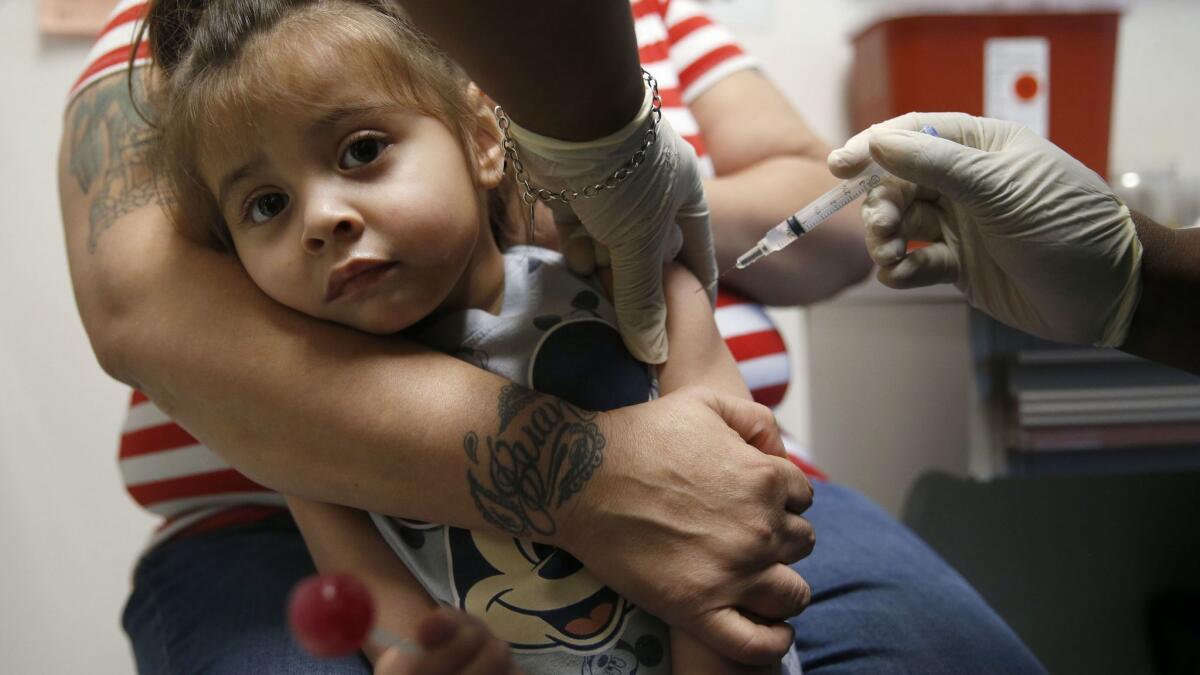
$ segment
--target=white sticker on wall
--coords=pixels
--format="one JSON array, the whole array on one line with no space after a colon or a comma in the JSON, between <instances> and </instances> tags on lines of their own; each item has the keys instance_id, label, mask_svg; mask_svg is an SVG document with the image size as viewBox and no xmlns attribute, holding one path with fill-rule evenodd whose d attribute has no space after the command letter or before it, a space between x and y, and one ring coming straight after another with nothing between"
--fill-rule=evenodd
<instances>
[{"instance_id":1,"label":"white sticker on wall","mask_svg":"<svg viewBox=\"0 0 1200 675\"><path fill-rule=\"evenodd\" d=\"M1039 37L1023 38L991 38L985 42L984 77L984 116L1009 120L1026 126L1043 137L1048 136L1050 88L1049 40Z\"/></svg>"}]
</instances>

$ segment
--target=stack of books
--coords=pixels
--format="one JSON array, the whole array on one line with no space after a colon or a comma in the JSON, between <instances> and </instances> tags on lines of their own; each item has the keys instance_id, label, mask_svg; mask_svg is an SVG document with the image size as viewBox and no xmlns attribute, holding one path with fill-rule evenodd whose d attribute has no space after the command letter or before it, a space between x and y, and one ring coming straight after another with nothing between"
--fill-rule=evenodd
<instances>
[{"instance_id":1,"label":"stack of books","mask_svg":"<svg viewBox=\"0 0 1200 675\"><path fill-rule=\"evenodd\" d=\"M1009 448L1019 451L1095 450L1137 447L1186 445L1200 447L1200 378L1175 369L1144 361L1115 351L1055 349L1018 351L1007 372L1010 409Z\"/></svg>"}]
</instances>

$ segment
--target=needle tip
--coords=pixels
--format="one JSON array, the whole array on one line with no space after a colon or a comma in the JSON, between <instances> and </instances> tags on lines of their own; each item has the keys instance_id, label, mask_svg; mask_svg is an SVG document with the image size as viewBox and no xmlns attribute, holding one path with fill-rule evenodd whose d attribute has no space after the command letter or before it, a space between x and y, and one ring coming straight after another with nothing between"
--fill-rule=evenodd
<instances>
[{"instance_id":1,"label":"needle tip","mask_svg":"<svg viewBox=\"0 0 1200 675\"><path fill-rule=\"evenodd\" d=\"M736 264L728 268L719 274L712 281L707 284L697 288L696 292L709 291L718 284L719 280L728 273L736 268Z\"/></svg>"}]
</instances>

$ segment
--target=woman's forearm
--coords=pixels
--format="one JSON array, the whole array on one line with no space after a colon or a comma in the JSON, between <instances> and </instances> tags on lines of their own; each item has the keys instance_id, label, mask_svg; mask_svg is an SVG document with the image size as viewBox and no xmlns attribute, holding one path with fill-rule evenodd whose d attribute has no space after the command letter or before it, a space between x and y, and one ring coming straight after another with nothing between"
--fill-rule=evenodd
<instances>
[{"instance_id":1,"label":"woman's forearm","mask_svg":"<svg viewBox=\"0 0 1200 675\"><path fill-rule=\"evenodd\" d=\"M1200 374L1200 313L1197 309L1197 299L1200 295L1200 229L1170 229L1134 211L1133 218L1143 250L1141 296L1122 350L1186 370Z\"/></svg>"},{"instance_id":2,"label":"woman's forearm","mask_svg":"<svg viewBox=\"0 0 1200 675\"><path fill-rule=\"evenodd\" d=\"M508 2L501 0L400 1L408 15L462 66L472 79L525 128L550 137L576 141L591 140L616 132L634 118L643 100L643 86L639 71L639 58L630 4L622 0L597 2L563 2L559 0Z\"/></svg>"},{"instance_id":3,"label":"woman's forearm","mask_svg":"<svg viewBox=\"0 0 1200 675\"><path fill-rule=\"evenodd\" d=\"M505 404L512 396L511 385L501 378L446 355L428 351L399 339L371 336L303 316L262 297L230 256L205 250L169 234L151 256L143 255L145 279L126 315L109 328L120 336L117 375L140 386L165 412L248 477L280 492L390 514L474 528L494 528L550 541L555 528L519 519L511 523L494 523L480 506L480 491L494 490L488 456L482 449L473 463L468 439L500 438ZM513 409L515 430L537 408ZM525 468L537 476L550 469L547 461ZM554 509L548 504L543 519L554 522ZM553 406L554 400L544 397L534 403Z\"/></svg>"},{"instance_id":4,"label":"woman's forearm","mask_svg":"<svg viewBox=\"0 0 1200 675\"><path fill-rule=\"evenodd\" d=\"M428 352L399 339L377 338L303 317L264 298L229 257L200 250L165 253L160 246L151 272L154 291L142 293L133 312L115 330L122 335L119 376L134 382L171 417L247 476L280 492L396 515L481 525L462 478L467 469L461 441L469 431L496 426L495 408L504 380L444 355ZM431 492L449 496L435 503L427 498Z\"/></svg>"}]
</instances>

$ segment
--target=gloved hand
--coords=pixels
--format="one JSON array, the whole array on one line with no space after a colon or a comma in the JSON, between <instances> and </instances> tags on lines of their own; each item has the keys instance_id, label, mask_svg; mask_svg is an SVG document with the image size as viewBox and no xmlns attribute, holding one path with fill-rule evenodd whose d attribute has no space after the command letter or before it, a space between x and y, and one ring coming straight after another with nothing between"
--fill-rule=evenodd
<instances>
[{"instance_id":1,"label":"gloved hand","mask_svg":"<svg viewBox=\"0 0 1200 675\"><path fill-rule=\"evenodd\" d=\"M869 192L862 209L870 255L880 267L879 280L892 288L907 288L954 282L973 306L1012 326L1051 340L1114 347L1123 343L1139 297L1142 249L1129 211L1098 175L1042 137L1015 123L954 113L911 113L871 127L831 153L827 165L836 176L853 177L871 157L892 174ZM906 252L908 240L932 242L926 247ZM916 132L926 124L935 128L940 138Z\"/></svg>"},{"instance_id":2,"label":"gloved hand","mask_svg":"<svg viewBox=\"0 0 1200 675\"><path fill-rule=\"evenodd\" d=\"M647 87L645 100L636 118L617 133L591 142L568 142L541 136L510 123L508 131L532 183L555 193L567 187L582 193L585 187L604 182L613 187L596 192L594 197L579 196L568 205L558 201L549 201L559 232L560 246L574 272L588 274L612 261L615 307L620 331L632 355L647 363L664 363L668 350L665 326L666 307L662 287L662 264L678 257L705 285L716 278L717 271L709 217L694 149L672 129L664 117L659 122L656 140L645 149L644 161L621 182L609 178L641 149L655 116L652 112L653 92Z\"/></svg>"}]
</instances>

